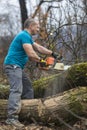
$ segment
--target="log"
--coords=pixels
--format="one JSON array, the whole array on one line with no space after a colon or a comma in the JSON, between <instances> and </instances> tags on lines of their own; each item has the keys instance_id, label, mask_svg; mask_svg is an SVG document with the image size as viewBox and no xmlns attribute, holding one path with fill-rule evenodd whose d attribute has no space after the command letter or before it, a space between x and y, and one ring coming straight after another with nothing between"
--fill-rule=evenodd
<instances>
[{"instance_id":1,"label":"log","mask_svg":"<svg viewBox=\"0 0 87 130\"><path fill-rule=\"evenodd\" d=\"M42 98L50 96L57 94L62 91L66 89L64 89L65 77L67 76L65 76L67 72L64 72L63 75L60 73L45 77L38 79L40 80L36 80L32 83L34 90L34 97L37 98ZM9 93L9 85L6 85L0 84L0 99L8 99ZM51 85L51 90L50 88ZM59 87L60 86L62 87Z\"/></svg>"},{"instance_id":2,"label":"log","mask_svg":"<svg viewBox=\"0 0 87 130\"><path fill-rule=\"evenodd\" d=\"M51 96L57 94L66 90L68 90L72 88L74 88L78 86L87 86L87 62L82 62L84 63L75 64L71 66L68 70L57 72L55 70L53 71L46 71L46 73L50 73L50 75L48 76L46 76L37 80L36 80L32 83L34 90L35 98L41 98ZM7 99L9 94L9 85L4 85L0 84L0 99ZM5 80L7 79L3 79ZM7 81L3 81L5 82Z\"/></svg>"},{"instance_id":3,"label":"log","mask_svg":"<svg viewBox=\"0 0 87 130\"><path fill-rule=\"evenodd\" d=\"M30 121L32 120L36 122L42 122L46 124L53 123L57 123L62 121L63 120L67 122L68 122L72 120L78 118L80 118L85 119L79 116L83 116L84 118L84 115L87 116L87 87L78 87L80 88L75 88L71 90L66 91L60 94L56 95L55 96L41 99L23 100L22 101L22 109L20 113L20 120L25 121ZM4 99L0 100L0 120L2 119L6 119L7 117L7 100L2 100Z\"/></svg>"},{"instance_id":4,"label":"log","mask_svg":"<svg viewBox=\"0 0 87 130\"><path fill-rule=\"evenodd\" d=\"M0 84L0 99L8 99L9 95L9 85L4 85Z\"/></svg>"}]
</instances>

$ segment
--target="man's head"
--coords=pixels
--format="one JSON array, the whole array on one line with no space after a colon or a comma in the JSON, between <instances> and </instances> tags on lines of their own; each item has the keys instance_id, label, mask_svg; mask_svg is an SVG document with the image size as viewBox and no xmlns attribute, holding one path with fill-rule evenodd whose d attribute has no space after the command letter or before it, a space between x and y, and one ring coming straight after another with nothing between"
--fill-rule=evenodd
<instances>
[{"instance_id":1,"label":"man's head","mask_svg":"<svg viewBox=\"0 0 87 130\"><path fill-rule=\"evenodd\" d=\"M24 25L24 29L27 29L31 35L34 35L38 33L39 29L39 24L36 20L32 19L29 19L29 18L25 21Z\"/></svg>"}]
</instances>

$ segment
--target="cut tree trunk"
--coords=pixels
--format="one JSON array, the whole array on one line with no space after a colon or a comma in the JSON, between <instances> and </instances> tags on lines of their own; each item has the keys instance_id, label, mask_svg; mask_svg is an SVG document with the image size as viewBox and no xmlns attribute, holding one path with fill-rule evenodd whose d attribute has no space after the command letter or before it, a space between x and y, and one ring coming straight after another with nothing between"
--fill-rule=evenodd
<instances>
[{"instance_id":1,"label":"cut tree trunk","mask_svg":"<svg viewBox=\"0 0 87 130\"><path fill-rule=\"evenodd\" d=\"M64 74L56 72L58 73L56 74L51 74L50 76L44 77L34 81L33 83L32 81L32 85L34 89L34 97L37 98L42 98L55 95L66 90L67 90L67 88L68 87L64 87L66 83L65 76L66 78L67 72L66 70L65 72L62 73ZM0 99L8 99L9 95L9 85L4 85L0 84ZM71 89L71 85L70 88L68 88L69 89ZM54 73L54 71L51 72Z\"/></svg>"},{"instance_id":2,"label":"cut tree trunk","mask_svg":"<svg viewBox=\"0 0 87 130\"><path fill-rule=\"evenodd\" d=\"M67 91L64 92L59 95L54 95L56 96L42 99L22 100L22 109L20 113L20 120L24 121L28 121L32 120L36 122L42 122L47 124L52 123L57 123L64 121L68 122L76 118L83 118L79 116L83 116L84 118L84 115L87 116L87 89L86 87L83 87L79 88L75 88L71 90ZM7 100L0 99L0 118L2 119L6 119L7 115Z\"/></svg>"}]
</instances>

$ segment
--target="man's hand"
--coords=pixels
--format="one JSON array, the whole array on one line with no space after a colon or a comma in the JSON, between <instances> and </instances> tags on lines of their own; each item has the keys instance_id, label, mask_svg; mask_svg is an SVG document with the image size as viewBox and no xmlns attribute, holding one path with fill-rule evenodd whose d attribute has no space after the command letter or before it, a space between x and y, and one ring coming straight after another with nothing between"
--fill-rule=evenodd
<instances>
[{"instance_id":1,"label":"man's hand","mask_svg":"<svg viewBox=\"0 0 87 130\"><path fill-rule=\"evenodd\" d=\"M64 57L62 55L55 52L52 52L52 56L56 59L60 60Z\"/></svg>"}]
</instances>

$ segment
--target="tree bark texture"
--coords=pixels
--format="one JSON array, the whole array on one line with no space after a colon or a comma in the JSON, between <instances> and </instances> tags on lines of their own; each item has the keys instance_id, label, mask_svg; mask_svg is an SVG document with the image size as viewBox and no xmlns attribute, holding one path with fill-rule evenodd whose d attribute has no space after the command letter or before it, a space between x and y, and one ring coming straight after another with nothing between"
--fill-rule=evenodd
<instances>
[{"instance_id":1,"label":"tree bark texture","mask_svg":"<svg viewBox=\"0 0 87 130\"><path fill-rule=\"evenodd\" d=\"M83 87L79 88L75 88L71 90L67 91L64 92L59 95L55 95L57 96L41 99L23 100L22 101L22 108L20 114L20 120L24 121L28 121L32 120L38 122L42 122L46 124L53 123L58 123L64 121L68 122L76 118L80 118L84 119L83 118L79 116L83 116L84 118L84 115L87 116L87 89L86 87ZM7 113L7 100L0 100L0 120L2 119L6 119Z\"/></svg>"},{"instance_id":2,"label":"tree bark texture","mask_svg":"<svg viewBox=\"0 0 87 130\"><path fill-rule=\"evenodd\" d=\"M26 5L26 0L19 0L20 7L21 15L22 25L22 29L24 29L24 23L27 18L28 18Z\"/></svg>"},{"instance_id":3,"label":"tree bark texture","mask_svg":"<svg viewBox=\"0 0 87 130\"><path fill-rule=\"evenodd\" d=\"M51 73L51 75L43 78L38 79L40 80L35 80L32 84L32 85L34 89L34 97L37 98L42 98L55 95L66 90L67 90L67 87L64 87L66 83L66 79L67 71L65 71L65 73L64 71L62 75L61 73L54 74L54 72ZM0 99L8 99L9 93L9 85L4 85L0 84ZM69 89L73 88L71 87L69 88L68 86L68 90Z\"/></svg>"}]
</instances>

